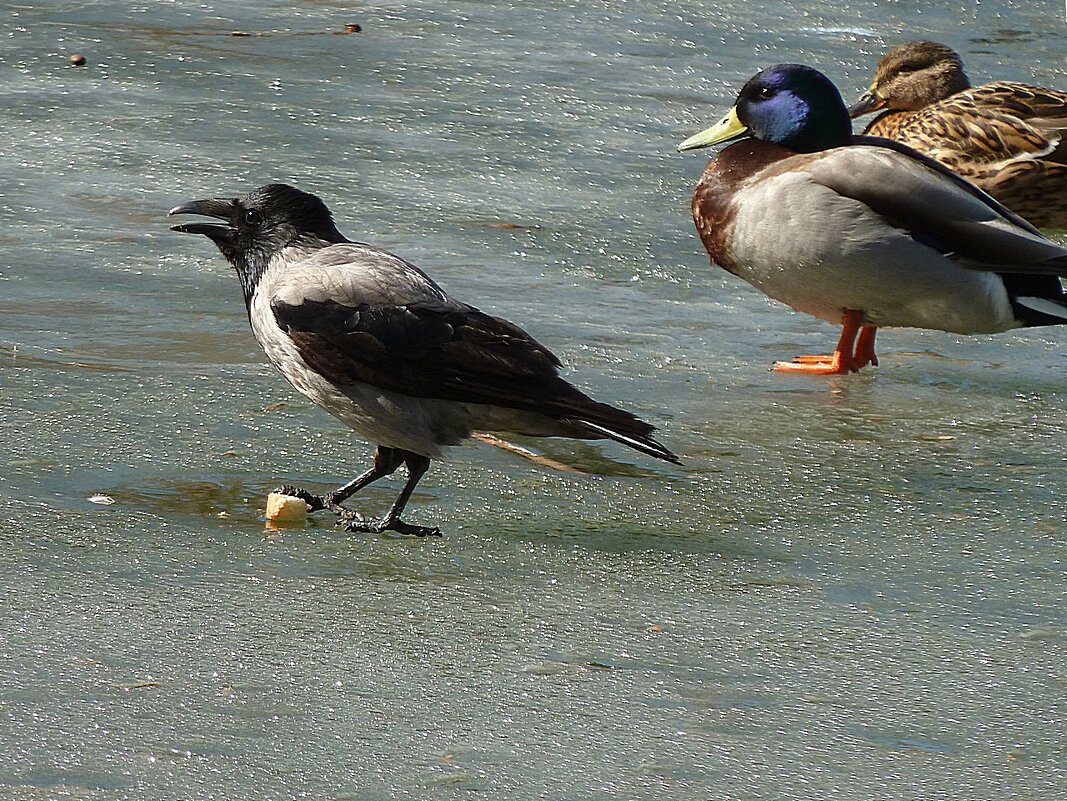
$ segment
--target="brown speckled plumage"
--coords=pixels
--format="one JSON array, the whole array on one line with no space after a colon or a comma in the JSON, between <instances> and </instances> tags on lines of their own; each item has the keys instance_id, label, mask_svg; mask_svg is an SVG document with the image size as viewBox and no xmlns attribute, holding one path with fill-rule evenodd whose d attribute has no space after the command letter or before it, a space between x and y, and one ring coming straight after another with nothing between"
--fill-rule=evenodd
<instances>
[{"instance_id":1,"label":"brown speckled plumage","mask_svg":"<svg viewBox=\"0 0 1067 801\"><path fill-rule=\"evenodd\" d=\"M942 44L915 40L889 50L878 63L871 89L852 109L853 116L885 108L864 133L897 140L943 163L1037 226L1067 230L1067 142L1062 135L1067 127L1067 92L1008 81L998 81L971 88L958 54Z\"/></svg>"}]
</instances>

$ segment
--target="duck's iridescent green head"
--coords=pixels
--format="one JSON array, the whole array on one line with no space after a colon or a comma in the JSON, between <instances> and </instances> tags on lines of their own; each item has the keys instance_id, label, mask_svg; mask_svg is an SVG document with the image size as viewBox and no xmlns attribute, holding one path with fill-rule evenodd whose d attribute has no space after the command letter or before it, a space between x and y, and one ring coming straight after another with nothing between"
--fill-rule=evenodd
<instances>
[{"instance_id":1,"label":"duck's iridescent green head","mask_svg":"<svg viewBox=\"0 0 1067 801\"><path fill-rule=\"evenodd\" d=\"M795 64L779 64L763 70L748 81L742 89L732 110L720 123L688 139L678 147L682 150L703 147L747 135L780 145L796 152L814 152L850 144L852 140L852 130L847 108L838 90L828 78L813 68Z\"/></svg>"}]
</instances>

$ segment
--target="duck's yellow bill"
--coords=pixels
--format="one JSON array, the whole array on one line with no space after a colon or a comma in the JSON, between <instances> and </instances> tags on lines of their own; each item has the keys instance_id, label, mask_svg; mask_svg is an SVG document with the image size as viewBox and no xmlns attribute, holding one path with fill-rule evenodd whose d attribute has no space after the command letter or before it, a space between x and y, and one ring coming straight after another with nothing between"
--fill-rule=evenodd
<instances>
[{"instance_id":1,"label":"duck's yellow bill","mask_svg":"<svg viewBox=\"0 0 1067 801\"><path fill-rule=\"evenodd\" d=\"M736 107L733 107L720 122L690 137L677 146L679 151L684 151L706 147L743 136L748 133L748 128L740 120L737 115Z\"/></svg>"}]
</instances>

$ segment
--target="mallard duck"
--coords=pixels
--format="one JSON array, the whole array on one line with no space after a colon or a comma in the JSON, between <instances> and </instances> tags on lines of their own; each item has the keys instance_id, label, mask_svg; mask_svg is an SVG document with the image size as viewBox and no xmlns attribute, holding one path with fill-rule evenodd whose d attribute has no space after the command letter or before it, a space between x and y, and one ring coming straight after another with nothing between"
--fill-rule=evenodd
<instances>
[{"instance_id":1,"label":"mallard duck","mask_svg":"<svg viewBox=\"0 0 1067 801\"><path fill-rule=\"evenodd\" d=\"M803 65L781 64L763 70L745 84L730 112L717 124L681 143L679 150L701 148L746 136L711 159L693 194L692 211L696 227L712 261L797 310L843 326L841 336L832 356L804 356L774 365L777 370L819 374L849 373L878 363L874 345L878 326L929 328L964 334L996 333L1018 327L1067 323L1067 302L1058 276L1067 273L1067 249L1043 236L1035 227L933 160L891 140L853 135L847 108L834 84L818 71Z\"/></svg>"},{"instance_id":2,"label":"mallard duck","mask_svg":"<svg viewBox=\"0 0 1067 801\"><path fill-rule=\"evenodd\" d=\"M1067 228L1067 143L1062 135L1067 126L1067 92L1014 82L999 81L972 88L958 54L947 46L931 41L912 41L890 49L878 62L870 89L849 111L852 118L885 109L866 129L864 133L900 141L950 167L1038 227Z\"/></svg>"}]
</instances>

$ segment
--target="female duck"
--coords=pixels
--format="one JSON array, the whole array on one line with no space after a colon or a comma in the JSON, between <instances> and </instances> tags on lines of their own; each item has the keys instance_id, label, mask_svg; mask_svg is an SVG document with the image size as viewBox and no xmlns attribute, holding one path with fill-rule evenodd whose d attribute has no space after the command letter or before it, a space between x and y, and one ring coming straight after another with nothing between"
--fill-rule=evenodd
<instances>
[{"instance_id":1,"label":"female duck","mask_svg":"<svg viewBox=\"0 0 1067 801\"><path fill-rule=\"evenodd\" d=\"M710 161L693 194L692 210L698 232L713 261L778 300L817 318L842 324L842 335L832 356L804 356L775 366L776 370L821 374L848 373L877 362L874 345L878 326L921 327L966 334L994 333L1022 326L1067 323L1067 305L1058 275L1067 273L1067 251L1000 204L928 158L889 140L853 136L847 109L837 89L824 75L807 66L784 64L761 71L743 87L733 109L718 124L684 141L678 149L689 150L748 136L725 149Z\"/></svg>"},{"instance_id":2,"label":"female duck","mask_svg":"<svg viewBox=\"0 0 1067 801\"><path fill-rule=\"evenodd\" d=\"M878 63L871 87L849 111L852 118L885 109L866 129L866 134L890 138L908 145L948 166L1039 227L1067 228L1067 142L1061 136L1067 125L1067 93L1017 82L999 81L972 88L956 51L932 41L912 41L888 50Z\"/></svg>"}]
</instances>

